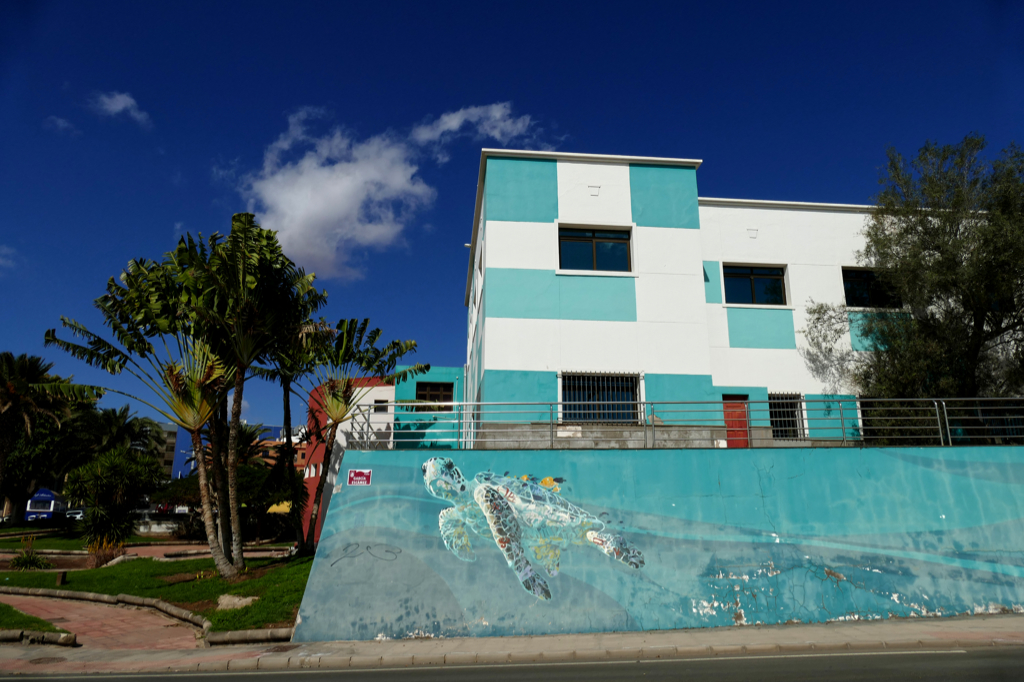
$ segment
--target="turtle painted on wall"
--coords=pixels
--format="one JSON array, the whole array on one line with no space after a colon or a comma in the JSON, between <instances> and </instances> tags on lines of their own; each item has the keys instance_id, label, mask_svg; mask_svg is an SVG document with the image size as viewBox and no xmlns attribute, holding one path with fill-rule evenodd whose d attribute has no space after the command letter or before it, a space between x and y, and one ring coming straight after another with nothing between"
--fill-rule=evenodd
<instances>
[{"instance_id":1,"label":"turtle painted on wall","mask_svg":"<svg viewBox=\"0 0 1024 682\"><path fill-rule=\"evenodd\" d=\"M469 530L479 536L492 538L526 591L542 600L551 599L551 593L546 580L534 570L528 555L541 565L552 578L558 574L561 550L573 545L588 545L637 570L644 566L644 555L622 536L606 531L606 524L594 515L572 504L550 489L536 482L488 472L480 473L468 480L450 458L431 458L422 465L425 487L430 494L455 505L443 510L439 517L440 533L447 549L462 561L475 561L476 557L470 538Z\"/></svg>"}]
</instances>

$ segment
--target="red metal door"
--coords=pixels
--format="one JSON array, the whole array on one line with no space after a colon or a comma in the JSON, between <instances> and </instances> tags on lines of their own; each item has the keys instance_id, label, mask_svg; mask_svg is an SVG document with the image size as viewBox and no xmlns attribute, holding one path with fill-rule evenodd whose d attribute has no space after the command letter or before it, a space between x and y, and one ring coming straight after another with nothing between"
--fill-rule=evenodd
<instances>
[{"instance_id":1,"label":"red metal door","mask_svg":"<svg viewBox=\"0 0 1024 682\"><path fill-rule=\"evenodd\" d=\"M749 448L748 429L748 414L746 396L723 396L723 409L726 428L727 448Z\"/></svg>"}]
</instances>

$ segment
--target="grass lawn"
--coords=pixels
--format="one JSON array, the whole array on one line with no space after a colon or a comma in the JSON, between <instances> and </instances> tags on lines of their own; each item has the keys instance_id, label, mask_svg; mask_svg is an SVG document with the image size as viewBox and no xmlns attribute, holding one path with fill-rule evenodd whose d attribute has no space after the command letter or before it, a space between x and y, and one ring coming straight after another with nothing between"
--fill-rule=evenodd
<instances>
[{"instance_id":1,"label":"grass lawn","mask_svg":"<svg viewBox=\"0 0 1024 682\"><path fill-rule=\"evenodd\" d=\"M86 550L86 540L78 532L73 532L62 533L36 538L33 544L34 549ZM23 548L22 537L11 537L7 538L0 538L0 549L19 550ZM26 531L26 536L32 534Z\"/></svg>"},{"instance_id":2,"label":"grass lawn","mask_svg":"<svg viewBox=\"0 0 1024 682\"><path fill-rule=\"evenodd\" d=\"M66 589L116 595L122 593L143 597L158 598L202 615L212 622L214 631L292 626L307 582L312 562L311 558L249 560L247 572L237 582L229 582L218 577L212 559L159 562L149 559L139 559L105 568L68 572ZM0 572L0 585L53 588L53 573L23 572ZM257 601L247 607L223 611L216 611L217 599L222 594L260 597Z\"/></svg>"},{"instance_id":3,"label":"grass lawn","mask_svg":"<svg viewBox=\"0 0 1024 682\"><path fill-rule=\"evenodd\" d=\"M0 629L7 630L29 630L45 632L66 632L46 621L24 613L4 603L0 603Z\"/></svg>"}]
</instances>

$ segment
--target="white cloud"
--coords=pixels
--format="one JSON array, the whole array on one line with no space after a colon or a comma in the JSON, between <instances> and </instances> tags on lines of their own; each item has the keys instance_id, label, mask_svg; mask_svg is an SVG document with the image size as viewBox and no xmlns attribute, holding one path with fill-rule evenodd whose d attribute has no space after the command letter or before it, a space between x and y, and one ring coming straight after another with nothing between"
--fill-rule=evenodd
<instances>
[{"instance_id":1,"label":"white cloud","mask_svg":"<svg viewBox=\"0 0 1024 682\"><path fill-rule=\"evenodd\" d=\"M53 132L60 134L76 135L80 134L79 129L68 120L55 116L48 116L42 123L44 128Z\"/></svg>"},{"instance_id":2,"label":"white cloud","mask_svg":"<svg viewBox=\"0 0 1024 682\"><path fill-rule=\"evenodd\" d=\"M135 120L142 128L150 128L152 124L149 114L140 109L135 99L129 93L112 92L96 94L91 103L92 108L99 114L109 116L116 116L124 114Z\"/></svg>"},{"instance_id":3,"label":"white cloud","mask_svg":"<svg viewBox=\"0 0 1024 682\"><path fill-rule=\"evenodd\" d=\"M0 244L0 269L7 268L13 268L16 264L14 259L16 252L13 248Z\"/></svg>"},{"instance_id":4,"label":"white cloud","mask_svg":"<svg viewBox=\"0 0 1024 682\"><path fill-rule=\"evenodd\" d=\"M247 399L243 398L241 404L241 413L245 415L250 412L250 404ZM234 398L235 392L232 390L228 392L227 401L229 406L229 410L233 408Z\"/></svg>"},{"instance_id":5,"label":"white cloud","mask_svg":"<svg viewBox=\"0 0 1024 682\"><path fill-rule=\"evenodd\" d=\"M445 113L434 121L414 127L410 136L413 141L420 144L439 142L450 138L461 131L468 124L478 138L490 137L505 145L513 139L526 135L530 130L532 122L529 114L518 117L512 117L510 101L483 106L467 107L454 112Z\"/></svg>"},{"instance_id":6,"label":"white cloud","mask_svg":"<svg viewBox=\"0 0 1024 682\"><path fill-rule=\"evenodd\" d=\"M263 226L277 231L284 250L296 261L321 277L353 278L362 276L352 257L362 249L387 247L399 241L403 230L416 214L433 203L437 191L418 176L422 145L432 145L435 158L445 160L444 145L461 133L493 138L504 144L532 133L529 116L512 117L509 103L472 107L445 114L435 121L415 126L407 136L388 132L361 139L338 127L320 136L309 130L312 123L327 116L322 109L304 108L288 117L288 129L265 150L263 168L243 179L241 190ZM215 167L213 177L224 177L225 172Z\"/></svg>"},{"instance_id":7,"label":"white cloud","mask_svg":"<svg viewBox=\"0 0 1024 682\"><path fill-rule=\"evenodd\" d=\"M175 222L174 225L174 231L175 235L180 235L184 228L184 223L182 222Z\"/></svg>"}]
</instances>

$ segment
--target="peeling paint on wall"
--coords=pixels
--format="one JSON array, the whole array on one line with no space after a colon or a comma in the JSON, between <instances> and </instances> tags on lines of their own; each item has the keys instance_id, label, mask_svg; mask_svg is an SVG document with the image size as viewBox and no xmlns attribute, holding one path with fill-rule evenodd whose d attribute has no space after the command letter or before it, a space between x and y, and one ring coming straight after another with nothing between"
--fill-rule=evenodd
<instances>
[{"instance_id":1,"label":"peeling paint on wall","mask_svg":"<svg viewBox=\"0 0 1024 682\"><path fill-rule=\"evenodd\" d=\"M373 487L339 487L332 498L296 628L296 641L447 636L494 636L837 621L1024 611L1024 448L978 448L827 449L576 451L452 451L450 462L413 451L347 452L345 465L374 470ZM642 556L641 563L614 556L615 548ZM546 593L528 578L526 565L542 578ZM466 505L454 523L444 524L459 504ZM476 498L496 511L490 518ZM587 536L597 532L607 547Z\"/></svg>"}]
</instances>

